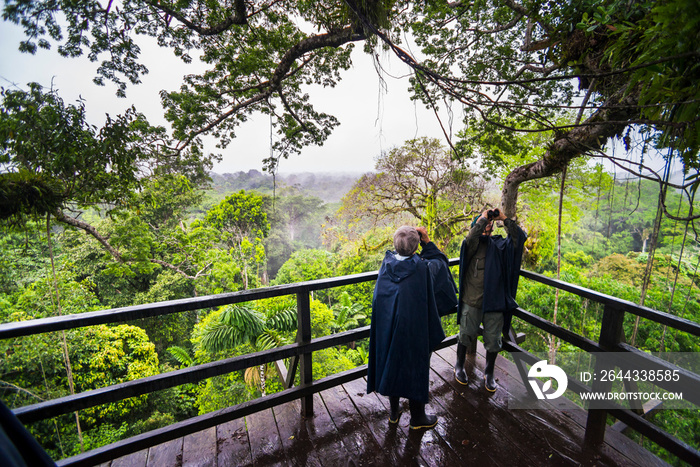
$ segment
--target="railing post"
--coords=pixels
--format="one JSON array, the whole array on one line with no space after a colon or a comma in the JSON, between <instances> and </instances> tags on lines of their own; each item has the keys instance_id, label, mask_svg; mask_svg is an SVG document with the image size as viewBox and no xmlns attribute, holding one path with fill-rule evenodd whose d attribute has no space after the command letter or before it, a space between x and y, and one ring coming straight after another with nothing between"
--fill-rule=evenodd
<instances>
[{"instance_id":1,"label":"railing post","mask_svg":"<svg viewBox=\"0 0 700 467\"><path fill-rule=\"evenodd\" d=\"M601 327L599 342L600 346L607 351L614 351L617 345L621 342L621 338L623 334L624 311L609 304L605 304ZM604 440L607 423L607 410L603 409L590 409L589 407L584 440L584 445L589 448L594 448L600 445ZM612 387L612 381L603 381L599 378L593 382L591 389L595 393L606 393L610 391ZM596 360L594 372L599 376L603 371L612 369L611 358L604 361Z\"/></svg>"},{"instance_id":2,"label":"railing post","mask_svg":"<svg viewBox=\"0 0 700 467\"><path fill-rule=\"evenodd\" d=\"M298 324L297 339L297 343L309 343L311 339L310 295L308 289L305 288L297 292L297 320ZM305 353L300 356L299 366L300 372L300 386L303 387L311 384L313 380L312 367L312 353ZM305 417L309 417L313 415L313 396L309 395L301 398L301 414Z\"/></svg>"}]
</instances>

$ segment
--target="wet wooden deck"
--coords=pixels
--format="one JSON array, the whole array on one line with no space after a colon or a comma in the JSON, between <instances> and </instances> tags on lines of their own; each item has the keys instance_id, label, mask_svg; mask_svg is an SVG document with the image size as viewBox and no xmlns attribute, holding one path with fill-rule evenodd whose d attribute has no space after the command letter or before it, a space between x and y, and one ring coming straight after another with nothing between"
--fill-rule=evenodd
<instances>
[{"instance_id":1,"label":"wet wooden deck","mask_svg":"<svg viewBox=\"0 0 700 467\"><path fill-rule=\"evenodd\" d=\"M509 361L499 357L496 368L499 390L491 396L483 387L483 347L479 348L475 363L470 371L470 384L464 387L454 380L452 366L456 356L454 346L434 353L431 363L431 400L426 410L439 416L438 426L430 430L409 430L408 402L402 400L402 414L398 425L388 424L388 400L376 394L366 394L364 378L314 395L314 418L304 419L300 416L300 402L296 401L144 450L102 465L111 467L132 466L328 466L332 467L382 465L459 466L463 465L492 466L643 466L668 465L620 433L608 430L605 443L597 453L587 453L582 450L586 412L571 405L571 410L508 410L507 405L507 374L516 370Z\"/></svg>"}]
</instances>

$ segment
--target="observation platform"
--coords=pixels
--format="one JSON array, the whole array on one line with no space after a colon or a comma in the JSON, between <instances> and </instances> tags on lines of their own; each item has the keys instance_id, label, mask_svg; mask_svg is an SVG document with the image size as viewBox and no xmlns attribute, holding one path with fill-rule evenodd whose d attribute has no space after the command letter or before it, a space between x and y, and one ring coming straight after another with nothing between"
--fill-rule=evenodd
<instances>
[{"instance_id":1,"label":"observation platform","mask_svg":"<svg viewBox=\"0 0 700 467\"><path fill-rule=\"evenodd\" d=\"M465 465L490 466L658 466L667 464L618 431L607 429L604 443L594 453L583 449L587 412L565 399L566 410L525 410L507 409L508 393L524 392L524 387L509 387L508 374L518 374L515 365L501 356L497 359L496 374L500 389L492 395L483 388L484 349L479 342L476 357L468 356L469 386L463 386L455 381L452 368L456 358L455 345L436 351L431 359L430 399L426 410L439 416L438 426L429 430L409 430L408 402L402 399L402 413L398 425L388 423L388 399L375 393L367 395L365 378L356 379L314 394L314 417L304 418L300 415L300 400L295 400L101 464L108 467L179 466L357 466L384 465L455 466ZM561 406L563 397L556 400Z\"/></svg>"}]
</instances>

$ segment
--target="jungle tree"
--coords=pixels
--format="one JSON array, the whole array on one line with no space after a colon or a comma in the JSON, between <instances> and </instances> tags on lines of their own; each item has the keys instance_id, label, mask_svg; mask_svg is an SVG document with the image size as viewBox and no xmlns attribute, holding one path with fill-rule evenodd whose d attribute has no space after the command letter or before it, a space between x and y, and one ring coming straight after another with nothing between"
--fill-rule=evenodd
<instances>
[{"instance_id":1,"label":"jungle tree","mask_svg":"<svg viewBox=\"0 0 700 467\"><path fill-rule=\"evenodd\" d=\"M263 196L253 193L246 193L242 190L229 196L206 212L204 223L214 227L225 234L221 241L228 246L234 259L242 264L241 273L244 289L248 289L248 265L253 264L261 264L264 260L264 247L261 241L268 235L270 227L264 207Z\"/></svg>"},{"instance_id":2,"label":"jungle tree","mask_svg":"<svg viewBox=\"0 0 700 467\"><path fill-rule=\"evenodd\" d=\"M450 153L437 139L421 138L407 141L403 146L391 149L377 158L376 167L377 172L363 175L343 200L343 215L354 219L369 216L377 223L385 219L397 221L408 216L416 223L426 227L437 244L443 249L452 239L467 231L472 218L483 209L485 182L483 178L464 163L453 159Z\"/></svg>"},{"instance_id":3,"label":"jungle tree","mask_svg":"<svg viewBox=\"0 0 700 467\"><path fill-rule=\"evenodd\" d=\"M16 224L25 222L30 217L49 217L65 225L83 230L97 240L105 250L119 263L146 261L137 254L125 255L109 236L81 218L83 211L91 208L113 215L125 212L134 200L134 194L150 176L176 173L195 181L203 181L212 162L209 157L202 158L196 146L177 154L163 149L162 143L168 140L163 127L151 127L143 116L132 107L123 116L107 117L103 127L98 128L88 123L85 115L85 103L65 104L56 91L45 92L38 84L30 84L29 91L2 90L2 106L0 117L0 220Z\"/></svg>"}]
</instances>

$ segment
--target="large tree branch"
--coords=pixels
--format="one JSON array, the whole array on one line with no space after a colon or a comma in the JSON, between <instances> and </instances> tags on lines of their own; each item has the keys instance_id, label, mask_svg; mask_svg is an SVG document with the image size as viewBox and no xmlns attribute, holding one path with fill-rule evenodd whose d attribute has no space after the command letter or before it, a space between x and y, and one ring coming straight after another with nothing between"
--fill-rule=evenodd
<instances>
[{"instance_id":1,"label":"large tree branch","mask_svg":"<svg viewBox=\"0 0 700 467\"><path fill-rule=\"evenodd\" d=\"M348 26L341 30L325 34L311 36L301 41L290 48L281 59L270 81L270 86L272 90L278 90L285 76L292 67L295 61L308 53L322 48L329 47L337 48L347 43L366 39L364 34L356 32L354 27Z\"/></svg>"},{"instance_id":2,"label":"large tree branch","mask_svg":"<svg viewBox=\"0 0 700 467\"><path fill-rule=\"evenodd\" d=\"M41 401L45 401L46 400L28 390L9 382L0 380L0 385L5 385L11 388L13 388L18 392L23 392Z\"/></svg>"},{"instance_id":3,"label":"large tree branch","mask_svg":"<svg viewBox=\"0 0 700 467\"><path fill-rule=\"evenodd\" d=\"M53 216L60 222L79 228L89 234L94 238L120 263L125 263L119 251L110 244L107 239L100 234L93 226L79 219L67 215L63 212L57 209Z\"/></svg>"},{"instance_id":4,"label":"large tree branch","mask_svg":"<svg viewBox=\"0 0 700 467\"><path fill-rule=\"evenodd\" d=\"M158 10L162 11L168 16L176 19L189 29L203 36L211 36L220 34L234 25L243 25L247 24L246 6L244 0L235 0L234 5L234 14L226 17L220 22L211 27L203 27L190 20L179 12L162 4L159 0L154 1L146 1L146 3Z\"/></svg>"},{"instance_id":5,"label":"large tree branch","mask_svg":"<svg viewBox=\"0 0 700 467\"><path fill-rule=\"evenodd\" d=\"M514 169L506 178L502 192L501 206L505 214L509 217L515 216L519 185L523 182L547 177L559 172L574 158L580 156L589 151L600 149L610 137L620 134L626 126L626 121L638 115L638 110L635 105L638 99L638 92L632 92L623 98L621 90L610 98L604 108L595 113L586 121L586 125L574 128L555 139L543 157L537 161Z\"/></svg>"},{"instance_id":6,"label":"large tree branch","mask_svg":"<svg viewBox=\"0 0 700 467\"><path fill-rule=\"evenodd\" d=\"M111 256L120 263L124 264L126 262L119 251L110 244L107 238L100 234L95 227L81 220L65 214L64 212L57 210L53 215L58 221L80 229L84 231L96 239ZM206 265L193 276L187 273L176 266L161 260L153 258L148 261L160 265L173 271L189 279L196 279L200 276L210 267L212 263Z\"/></svg>"},{"instance_id":7,"label":"large tree branch","mask_svg":"<svg viewBox=\"0 0 700 467\"><path fill-rule=\"evenodd\" d=\"M206 265L195 274L194 276L187 273L176 266L164 261L155 258L150 260L152 263L157 264L161 266L171 270L179 274L188 279L195 280L205 272L213 263L211 262Z\"/></svg>"},{"instance_id":8,"label":"large tree branch","mask_svg":"<svg viewBox=\"0 0 700 467\"><path fill-rule=\"evenodd\" d=\"M177 150L181 150L188 145L198 136L211 130L242 109L247 108L270 97L276 91L281 91L283 81L297 71L293 64L309 52L327 47L339 47L346 43L365 39L364 34L356 33L354 27L347 27L341 30L325 34L315 35L302 40L293 46L283 55L267 85L261 84L262 89L259 93L243 102L239 103L204 126L192 132L185 141L178 145Z\"/></svg>"}]
</instances>

